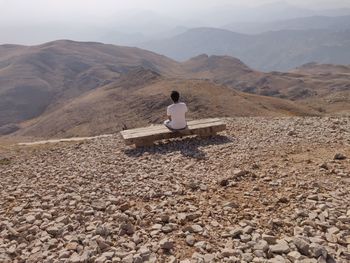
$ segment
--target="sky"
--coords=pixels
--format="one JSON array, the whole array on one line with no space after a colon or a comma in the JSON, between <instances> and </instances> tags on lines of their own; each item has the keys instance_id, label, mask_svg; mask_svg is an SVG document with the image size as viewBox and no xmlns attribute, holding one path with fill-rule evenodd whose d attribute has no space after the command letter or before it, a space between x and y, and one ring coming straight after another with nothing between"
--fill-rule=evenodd
<instances>
[{"instance_id":1,"label":"sky","mask_svg":"<svg viewBox=\"0 0 350 263\"><path fill-rule=\"evenodd\" d=\"M32 22L53 21L71 21L88 20L92 18L104 19L116 14L122 14L124 10L137 9L144 9L154 11L166 15L170 15L177 17L185 14L190 16L192 12L194 13L200 10L210 9L222 6L235 6L239 7L246 6L255 6L262 5L267 3L276 2L276 0L187 0L0 0L0 8L1 12L0 21L3 23L24 23L28 20ZM350 0L285 0L291 4L311 8L327 8L350 7Z\"/></svg>"},{"instance_id":2,"label":"sky","mask_svg":"<svg viewBox=\"0 0 350 263\"><path fill-rule=\"evenodd\" d=\"M305 16L315 15L314 9L334 9L348 7L345 14L350 14L350 0L0 0L0 44L8 43L19 44L37 44L59 39L69 39L85 41L95 41L131 45L149 40L155 37L168 36L181 33L177 29L182 30L197 27L222 27L230 23L243 22L263 22L269 20L280 20L303 16L299 9L280 12L278 8L273 11L276 3L283 3L306 9L302 11ZM255 8L263 5L270 5L263 11Z\"/></svg>"}]
</instances>

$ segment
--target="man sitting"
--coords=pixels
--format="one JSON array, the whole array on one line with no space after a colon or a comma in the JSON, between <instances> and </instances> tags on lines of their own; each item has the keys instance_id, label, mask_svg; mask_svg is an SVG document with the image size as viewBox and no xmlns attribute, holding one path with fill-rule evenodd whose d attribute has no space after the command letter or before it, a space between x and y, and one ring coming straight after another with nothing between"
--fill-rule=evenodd
<instances>
[{"instance_id":1,"label":"man sitting","mask_svg":"<svg viewBox=\"0 0 350 263\"><path fill-rule=\"evenodd\" d=\"M172 91L170 96L174 103L171 105L167 107L167 112L168 120L165 121L164 124L166 127L172 130L181 130L186 128L187 126L185 115L185 114L188 110L188 109L185 103L179 101L180 96L179 92L175 91Z\"/></svg>"}]
</instances>

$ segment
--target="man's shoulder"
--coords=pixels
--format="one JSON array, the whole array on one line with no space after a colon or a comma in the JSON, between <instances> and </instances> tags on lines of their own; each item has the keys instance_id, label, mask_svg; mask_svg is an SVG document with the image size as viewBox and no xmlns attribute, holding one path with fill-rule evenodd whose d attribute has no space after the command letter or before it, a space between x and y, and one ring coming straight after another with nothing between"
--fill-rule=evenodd
<instances>
[{"instance_id":1,"label":"man's shoulder","mask_svg":"<svg viewBox=\"0 0 350 263\"><path fill-rule=\"evenodd\" d=\"M175 103L168 106L167 108L170 109L174 108L175 109L181 107L187 107L185 103L183 102L178 102L180 103Z\"/></svg>"}]
</instances>

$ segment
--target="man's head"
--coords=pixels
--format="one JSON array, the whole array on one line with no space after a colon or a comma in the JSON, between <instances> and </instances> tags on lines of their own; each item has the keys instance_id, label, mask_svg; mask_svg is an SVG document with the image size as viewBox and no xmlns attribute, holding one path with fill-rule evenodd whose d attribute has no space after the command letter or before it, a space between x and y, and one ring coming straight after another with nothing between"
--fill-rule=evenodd
<instances>
[{"instance_id":1,"label":"man's head","mask_svg":"<svg viewBox=\"0 0 350 263\"><path fill-rule=\"evenodd\" d=\"M179 92L175 91L172 91L171 94L171 98L175 104L176 103L180 100L179 99L180 95Z\"/></svg>"}]
</instances>

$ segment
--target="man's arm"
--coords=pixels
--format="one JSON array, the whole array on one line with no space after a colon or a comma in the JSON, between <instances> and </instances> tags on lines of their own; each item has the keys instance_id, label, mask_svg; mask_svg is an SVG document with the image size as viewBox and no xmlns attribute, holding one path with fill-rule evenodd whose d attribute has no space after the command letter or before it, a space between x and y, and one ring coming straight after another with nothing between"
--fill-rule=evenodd
<instances>
[{"instance_id":1,"label":"man's arm","mask_svg":"<svg viewBox=\"0 0 350 263\"><path fill-rule=\"evenodd\" d=\"M167 117L169 120L170 122L171 120L171 115L169 107L167 107Z\"/></svg>"}]
</instances>

